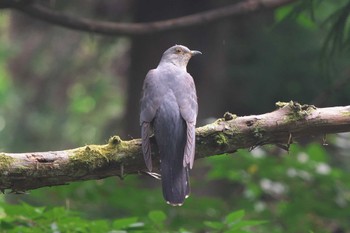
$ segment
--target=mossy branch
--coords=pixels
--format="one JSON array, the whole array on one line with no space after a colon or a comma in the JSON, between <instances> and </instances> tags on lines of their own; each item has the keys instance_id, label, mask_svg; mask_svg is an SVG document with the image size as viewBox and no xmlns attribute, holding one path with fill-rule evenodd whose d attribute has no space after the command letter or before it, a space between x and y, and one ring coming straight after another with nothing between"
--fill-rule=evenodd
<instances>
[{"instance_id":1,"label":"mossy branch","mask_svg":"<svg viewBox=\"0 0 350 233\"><path fill-rule=\"evenodd\" d=\"M318 108L308 105L302 105L293 102L285 103L280 102L276 104L278 109L272 112L264 114L239 117L227 112L224 117L212 123L196 129L196 159L226 153L233 153L239 149L252 148L260 145L273 144L288 150L289 146L296 138L330 134L331 133L350 132L350 106L323 108ZM103 178L111 176L122 176L126 174L136 174L146 170L143 160L141 149L141 139L123 141L117 136L112 136L107 145L89 145L75 149L59 151L24 153L0 153L0 190L4 192L8 189L14 192L21 192L46 186L52 186L66 184L70 182ZM159 167L159 158L153 154L155 170ZM157 150L153 140L153 152Z\"/></svg>"}]
</instances>

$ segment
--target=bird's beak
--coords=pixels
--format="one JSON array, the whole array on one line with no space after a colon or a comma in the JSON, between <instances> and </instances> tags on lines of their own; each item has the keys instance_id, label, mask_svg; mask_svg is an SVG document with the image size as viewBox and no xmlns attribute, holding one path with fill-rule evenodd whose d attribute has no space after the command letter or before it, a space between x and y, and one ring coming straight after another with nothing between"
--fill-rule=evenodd
<instances>
[{"instance_id":1,"label":"bird's beak","mask_svg":"<svg viewBox=\"0 0 350 233\"><path fill-rule=\"evenodd\" d=\"M194 55L202 54L202 52L194 50L192 50L190 51L191 55L192 56L196 56Z\"/></svg>"}]
</instances>

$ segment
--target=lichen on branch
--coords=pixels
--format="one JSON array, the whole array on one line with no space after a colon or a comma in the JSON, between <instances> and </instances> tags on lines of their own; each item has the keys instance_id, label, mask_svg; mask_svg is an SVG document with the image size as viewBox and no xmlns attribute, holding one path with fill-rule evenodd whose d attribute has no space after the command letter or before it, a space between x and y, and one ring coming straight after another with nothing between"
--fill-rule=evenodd
<instances>
[{"instance_id":1,"label":"lichen on branch","mask_svg":"<svg viewBox=\"0 0 350 233\"><path fill-rule=\"evenodd\" d=\"M19 193L46 186L64 185L70 182L105 178L112 176L122 177L126 174L135 174L147 171L143 159L140 139L124 141L117 136L112 136L106 145L88 145L74 149L44 152L12 153L0 153L0 191L8 190ZM276 103L277 109L272 112L264 114L238 117L230 113L225 113L224 117L219 119L212 123L196 129L196 159L227 153L233 153L239 149L247 149L262 145L269 144L277 145L285 149L289 149L289 144L301 137L322 136L332 133L350 132L350 106L322 108L317 108L311 105L301 105L292 101L287 103L281 102ZM156 171L159 167L159 158L156 152L157 148L153 138L151 138L152 148L153 166Z\"/></svg>"}]
</instances>

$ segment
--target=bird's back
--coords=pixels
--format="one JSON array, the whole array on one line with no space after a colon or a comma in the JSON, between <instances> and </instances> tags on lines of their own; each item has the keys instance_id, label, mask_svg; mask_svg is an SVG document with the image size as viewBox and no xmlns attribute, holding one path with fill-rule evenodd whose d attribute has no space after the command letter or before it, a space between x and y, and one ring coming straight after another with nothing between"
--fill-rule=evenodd
<instances>
[{"instance_id":1,"label":"bird's back","mask_svg":"<svg viewBox=\"0 0 350 233\"><path fill-rule=\"evenodd\" d=\"M144 82L143 91L143 96L141 100L141 108L140 119L142 139L142 148L146 165L148 170L152 171L152 165L150 141L151 127L153 129L161 160L161 169L163 193L164 197L169 204L176 205L182 205L185 199L189 194L190 190L189 185L189 176L188 171L193 165L195 149L195 127L198 108L196 92L194 82L191 76L187 73L186 67L190 57L201 52L197 51L191 51L186 46L176 45L165 51L157 68L149 71Z\"/></svg>"}]
</instances>

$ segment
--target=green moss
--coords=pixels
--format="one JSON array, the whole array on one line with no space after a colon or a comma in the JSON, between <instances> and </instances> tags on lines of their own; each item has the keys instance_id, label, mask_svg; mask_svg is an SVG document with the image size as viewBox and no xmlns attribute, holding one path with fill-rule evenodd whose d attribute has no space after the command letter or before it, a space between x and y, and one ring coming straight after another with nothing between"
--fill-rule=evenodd
<instances>
[{"instance_id":1,"label":"green moss","mask_svg":"<svg viewBox=\"0 0 350 233\"><path fill-rule=\"evenodd\" d=\"M73 152L74 156L73 154L69 159L73 168L74 169L78 170L82 168L88 168L93 169L104 166L105 164L109 162L109 158L111 153L107 150L106 151L105 146L102 146L90 145L81 148L75 149Z\"/></svg>"},{"instance_id":2,"label":"green moss","mask_svg":"<svg viewBox=\"0 0 350 233\"><path fill-rule=\"evenodd\" d=\"M220 132L215 136L215 138L216 144L220 146L226 146L228 145L228 141L227 137L224 133Z\"/></svg>"},{"instance_id":3,"label":"green moss","mask_svg":"<svg viewBox=\"0 0 350 233\"><path fill-rule=\"evenodd\" d=\"M118 136L114 136L109 139L108 144L104 145L90 145L72 150L73 155L70 156L70 164L74 170L79 170L84 171L98 168L111 165L109 163L117 164L121 164L130 159L133 159L132 155L136 158L139 152L140 147L138 141L139 140L123 141Z\"/></svg>"},{"instance_id":4,"label":"green moss","mask_svg":"<svg viewBox=\"0 0 350 233\"><path fill-rule=\"evenodd\" d=\"M218 123L222 122L226 120L223 118L219 118L212 123L214 124L220 124Z\"/></svg>"},{"instance_id":5,"label":"green moss","mask_svg":"<svg viewBox=\"0 0 350 233\"><path fill-rule=\"evenodd\" d=\"M231 112L226 112L224 115L224 120L227 121L232 120L237 118L237 115L235 114L229 113Z\"/></svg>"},{"instance_id":6,"label":"green moss","mask_svg":"<svg viewBox=\"0 0 350 233\"><path fill-rule=\"evenodd\" d=\"M279 101L275 103L276 107L278 108L282 108L289 105L291 103L287 102L283 102Z\"/></svg>"},{"instance_id":7,"label":"green moss","mask_svg":"<svg viewBox=\"0 0 350 233\"><path fill-rule=\"evenodd\" d=\"M121 144L122 141L120 137L118 136L113 136L109 139L108 143L109 145L114 146Z\"/></svg>"},{"instance_id":8,"label":"green moss","mask_svg":"<svg viewBox=\"0 0 350 233\"><path fill-rule=\"evenodd\" d=\"M257 138L262 139L263 137L263 133L264 135L265 130L264 130L260 127L258 125L254 127L253 133L255 138Z\"/></svg>"},{"instance_id":9,"label":"green moss","mask_svg":"<svg viewBox=\"0 0 350 233\"><path fill-rule=\"evenodd\" d=\"M344 116L349 116L350 118L350 111L343 111L341 114Z\"/></svg>"},{"instance_id":10,"label":"green moss","mask_svg":"<svg viewBox=\"0 0 350 233\"><path fill-rule=\"evenodd\" d=\"M118 136L113 136L109 139L108 144L106 147L100 147L100 152L107 155L108 159L113 160L120 160L122 159L127 155L122 153L123 151L127 151L128 156L131 154L136 154L139 149L139 148L135 142L138 140L124 141ZM119 155L118 157L114 156L117 151Z\"/></svg>"},{"instance_id":11,"label":"green moss","mask_svg":"<svg viewBox=\"0 0 350 233\"><path fill-rule=\"evenodd\" d=\"M279 108L287 108L287 106L290 110L286 119L284 120L287 122L294 122L303 119L315 110L317 108L313 105L309 105L305 104L304 105L300 104L297 102L289 101L291 102L277 102L276 105Z\"/></svg>"},{"instance_id":12,"label":"green moss","mask_svg":"<svg viewBox=\"0 0 350 233\"><path fill-rule=\"evenodd\" d=\"M11 165L15 160L15 159L11 157L6 155L7 154L0 154L0 169L3 170L1 169L6 169L10 167L11 167Z\"/></svg>"},{"instance_id":13,"label":"green moss","mask_svg":"<svg viewBox=\"0 0 350 233\"><path fill-rule=\"evenodd\" d=\"M313 105L311 105L303 104L303 105L297 102L292 101L288 102L279 102L281 101L275 103L275 105L279 108L289 107L294 111L311 111L316 109L317 108Z\"/></svg>"}]
</instances>

